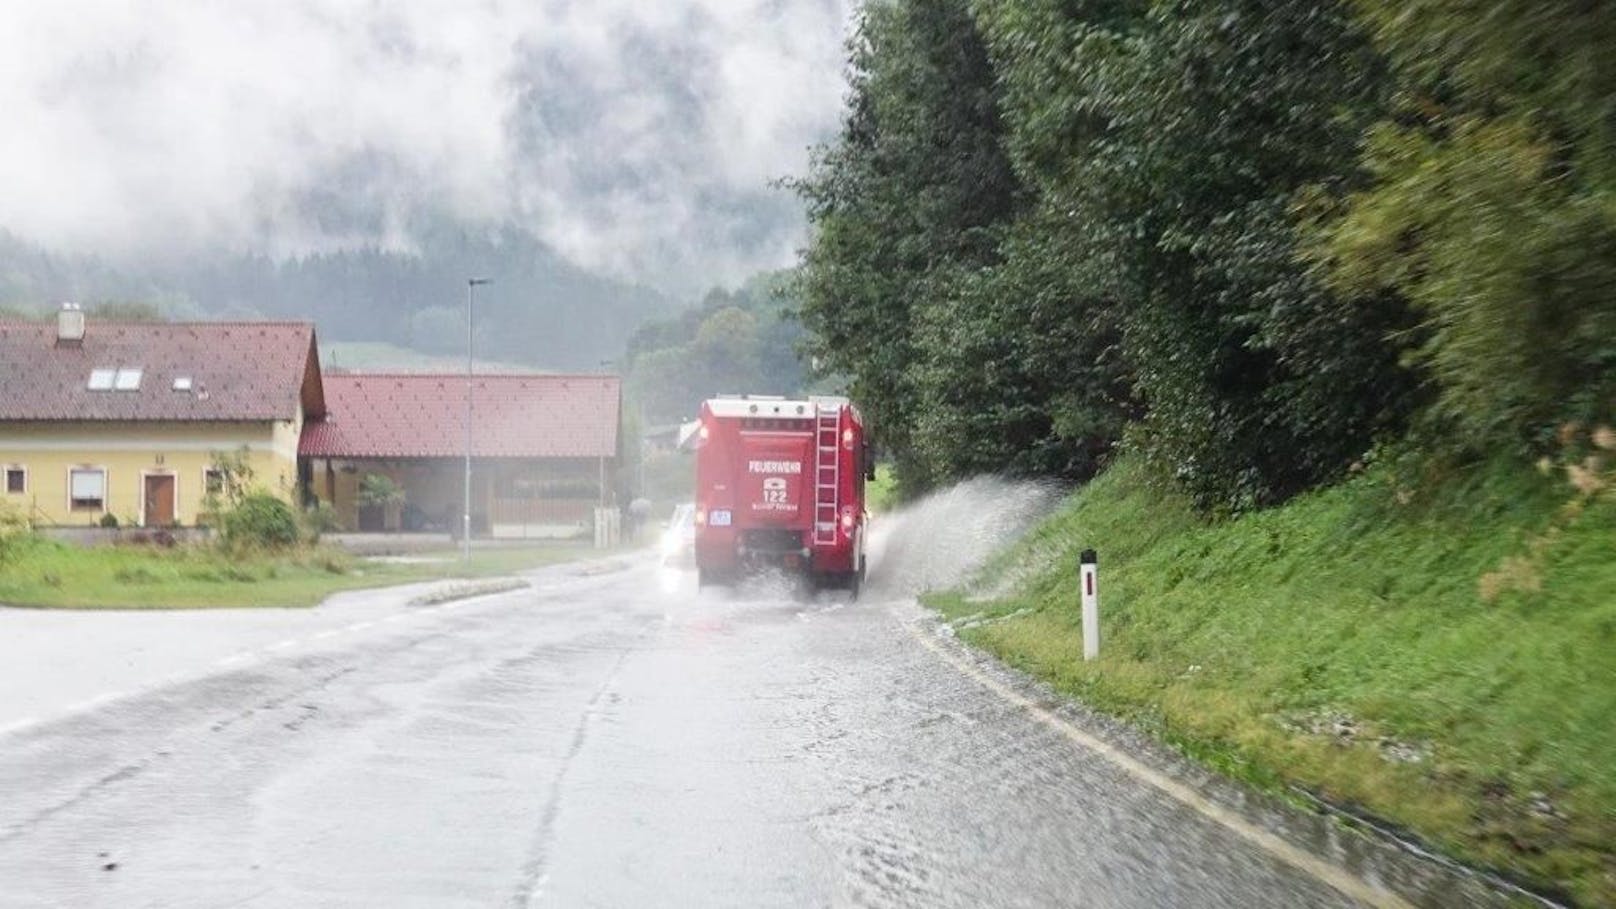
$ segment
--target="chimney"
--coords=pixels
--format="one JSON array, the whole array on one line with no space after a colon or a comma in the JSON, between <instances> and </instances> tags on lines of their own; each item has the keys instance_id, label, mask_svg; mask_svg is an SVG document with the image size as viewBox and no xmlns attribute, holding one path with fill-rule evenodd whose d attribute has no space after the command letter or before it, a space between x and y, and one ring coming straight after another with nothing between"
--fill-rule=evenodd
<instances>
[{"instance_id":1,"label":"chimney","mask_svg":"<svg viewBox=\"0 0 1616 909\"><path fill-rule=\"evenodd\" d=\"M75 303L63 303L58 313L57 324L57 346L74 346L81 345L85 334L85 316L81 308Z\"/></svg>"}]
</instances>

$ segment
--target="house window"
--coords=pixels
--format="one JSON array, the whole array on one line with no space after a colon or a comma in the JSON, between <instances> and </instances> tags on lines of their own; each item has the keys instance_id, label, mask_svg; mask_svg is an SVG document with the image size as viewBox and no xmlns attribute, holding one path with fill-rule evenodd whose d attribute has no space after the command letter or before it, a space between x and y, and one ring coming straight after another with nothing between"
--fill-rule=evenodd
<instances>
[{"instance_id":1,"label":"house window","mask_svg":"<svg viewBox=\"0 0 1616 909\"><path fill-rule=\"evenodd\" d=\"M204 491L206 495L213 496L222 495L225 490L224 473L218 469L208 468L204 470Z\"/></svg>"},{"instance_id":2,"label":"house window","mask_svg":"<svg viewBox=\"0 0 1616 909\"><path fill-rule=\"evenodd\" d=\"M97 368L92 370L87 386L89 390L104 391L112 390L121 391L139 391L143 375L143 368L123 366L116 368Z\"/></svg>"},{"instance_id":3,"label":"house window","mask_svg":"<svg viewBox=\"0 0 1616 909\"><path fill-rule=\"evenodd\" d=\"M5 468L5 491L9 494L21 494L27 492L26 475L25 468L18 466Z\"/></svg>"},{"instance_id":4,"label":"house window","mask_svg":"<svg viewBox=\"0 0 1616 909\"><path fill-rule=\"evenodd\" d=\"M70 506L74 510L104 511L106 492L106 470L97 468L83 468L70 470Z\"/></svg>"}]
</instances>

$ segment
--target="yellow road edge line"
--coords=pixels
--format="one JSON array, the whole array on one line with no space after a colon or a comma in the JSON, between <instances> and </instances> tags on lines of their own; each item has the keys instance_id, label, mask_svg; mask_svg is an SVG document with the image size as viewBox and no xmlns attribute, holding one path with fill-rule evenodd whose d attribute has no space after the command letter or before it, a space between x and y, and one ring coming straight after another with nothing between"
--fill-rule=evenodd
<instances>
[{"instance_id":1,"label":"yellow road edge line","mask_svg":"<svg viewBox=\"0 0 1616 909\"><path fill-rule=\"evenodd\" d=\"M916 624L908 623L907 630L928 650L1002 699L1025 711L1075 744L1101 757L1131 776L1167 795L1206 818L1218 824L1279 861L1360 902L1378 909L1415 909L1414 904L1396 894L1374 886L1336 865L1318 857L1255 825L1232 810L1209 799L1192 788L1144 764L1113 745L1084 731L955 655L922 631Z\"/></svg>"}]
</instances>

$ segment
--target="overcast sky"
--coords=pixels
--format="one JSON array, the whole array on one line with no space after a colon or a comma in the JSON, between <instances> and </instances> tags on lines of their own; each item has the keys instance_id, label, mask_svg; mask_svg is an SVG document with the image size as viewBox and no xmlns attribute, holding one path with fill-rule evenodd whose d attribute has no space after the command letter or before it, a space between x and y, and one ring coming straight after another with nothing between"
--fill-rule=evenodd
<instances>
[{"instance_id":1,"label":"overcast sky","mask_svg":"<svg viewBox=\"0 0 1616 909\"><path fill-rule=\"evenodd\" d=\"M698 288L790 262L802 238L797 205L767 182L804 170L807 146L835 129L843 95L842 48L853 0L165 0L0 0L0 171L0 228L53 250L113 258L187 255L207 249L257 250L279 255L368 241L408 249L414 220L445 215L471 224L519 223L579 264L651 281Z\"/></svg>"}]
</instances>

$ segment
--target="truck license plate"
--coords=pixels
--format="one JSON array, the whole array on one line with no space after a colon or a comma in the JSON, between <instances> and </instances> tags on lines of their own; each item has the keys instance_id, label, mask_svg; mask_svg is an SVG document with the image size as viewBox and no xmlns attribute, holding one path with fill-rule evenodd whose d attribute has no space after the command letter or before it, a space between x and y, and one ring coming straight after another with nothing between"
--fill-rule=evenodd
<instances>
[{"instance_id":1,"label":"truck license plate","mask_svg":"<svg viewBox=\"0 0 1616 909\"><path fill-rule=\"evenodd\" d=\"M710 513L709 522L711 526L731 526L731 511L727 510L714 510Z\"/></svg>"}]
</instances>

